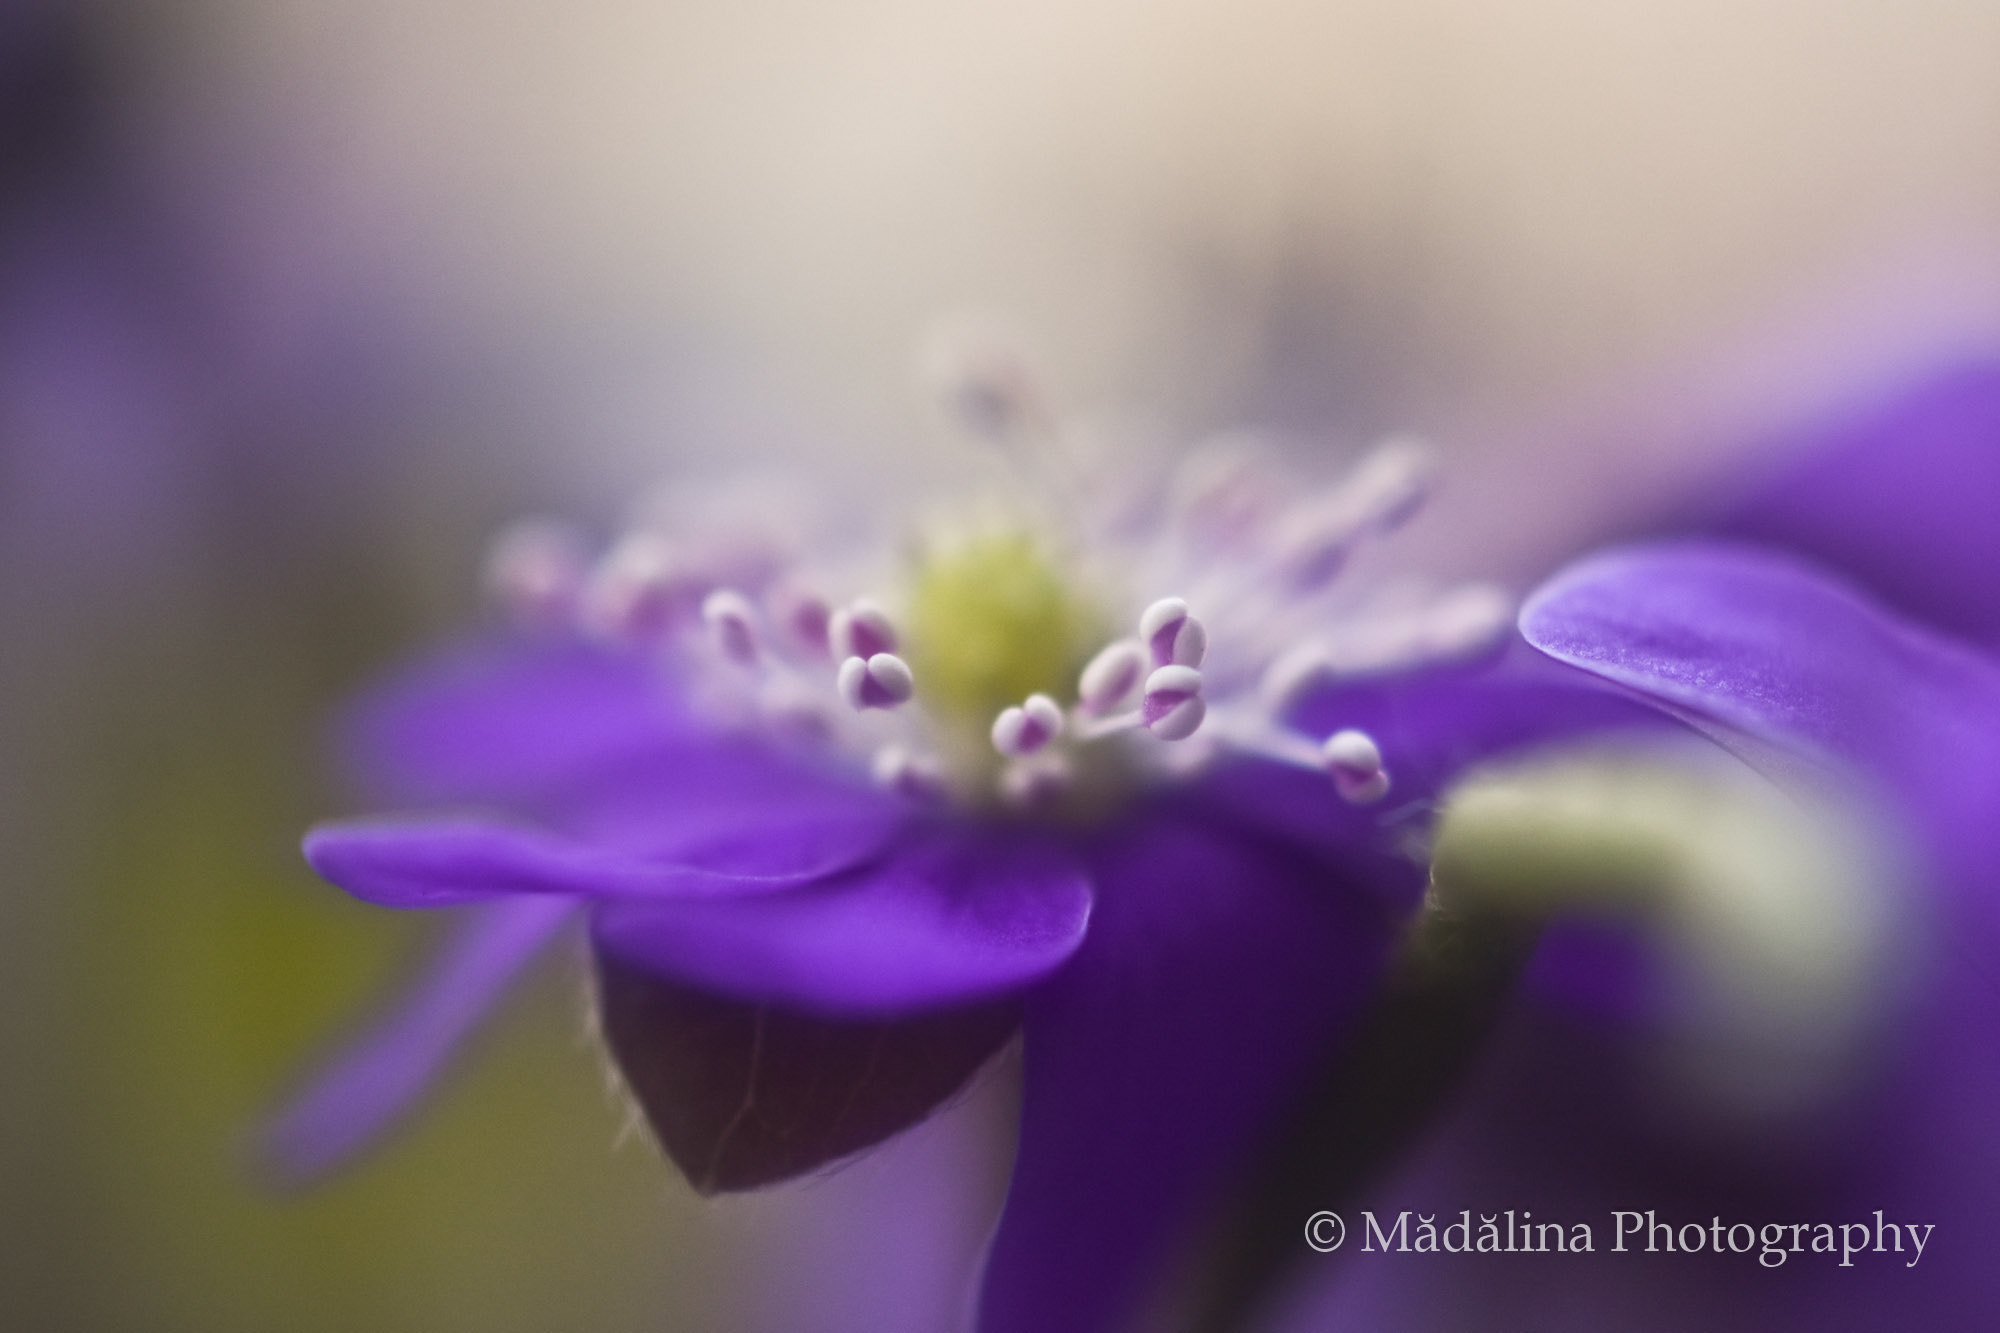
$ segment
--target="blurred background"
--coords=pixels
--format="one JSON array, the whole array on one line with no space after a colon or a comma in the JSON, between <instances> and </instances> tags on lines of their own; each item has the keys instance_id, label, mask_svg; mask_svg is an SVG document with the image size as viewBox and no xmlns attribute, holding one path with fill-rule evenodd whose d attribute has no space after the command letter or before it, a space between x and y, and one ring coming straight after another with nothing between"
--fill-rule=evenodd
<instances>
[{"instance_id":1,"label":"blurred background","mask_svg":"<svg viewBox=\"0 0 2000 1333\"><path fill-rule=\"evenodd\" d=\"M935 450L910 351L936 315L973 306L1026 328L1073 399L1135 412L1177 438L1248 420L1336 443L1414 427L1450 451L1455 485L1423 526L1425 560L1517 580L1716 477L1773 427L2000 339L2000 8L1938 0L1727 3L1019 0L1015 3L543 0L0 1L0 1325L41 1329L787 1329L837 1275L862 1294L812 1328L930 1329L951 1305L996 1197L1006 1089L990 1088L896 1147L831 1179L703 1206L622 1125L583 1033L577 960L546 966L427 1116L359 1170L298 1198L260 1191L242 1152L248 1125L425 946L423 924L350 905L298 863L298 832L348 800L323 761L326 713L373 671L470 616L484 538L523 509L603 518L635 484L772 459L849 472L930 465Z\"/></svg>"}]
</instances>

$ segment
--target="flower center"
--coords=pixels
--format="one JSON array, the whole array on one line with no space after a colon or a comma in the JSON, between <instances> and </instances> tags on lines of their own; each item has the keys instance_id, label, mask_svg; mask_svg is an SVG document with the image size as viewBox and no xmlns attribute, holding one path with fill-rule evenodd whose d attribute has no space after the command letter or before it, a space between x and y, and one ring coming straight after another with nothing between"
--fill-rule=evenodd
<instances>
[{"instance_id":1,"label":"flower center","mask_svg":"<svg viewBox=\"0 0 2000 1333\"><path fill-rule=\"evenodd\" d=\"M923 704L940 723L968 730L983 739L996 714L1036 693L1046 694L1065 704L1074 700L1077 677L1092 649L1103 639L1101 620L1054 568L1035 539L1024 533L1004 533L980 537L923 557L911 586L906 614L907 654Z\"/></svg>"}]
</instances>

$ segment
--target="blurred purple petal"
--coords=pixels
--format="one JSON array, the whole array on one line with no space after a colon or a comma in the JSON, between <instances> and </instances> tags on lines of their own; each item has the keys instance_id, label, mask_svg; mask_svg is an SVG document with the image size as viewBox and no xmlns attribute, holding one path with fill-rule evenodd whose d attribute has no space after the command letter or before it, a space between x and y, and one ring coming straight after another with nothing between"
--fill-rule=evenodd
<instances>
[{"instance_id":1,"label":"blurred purple petal","mask_svg":"<svg viewBox=\"0 0 2000 1333\"><path fill-rule=\"evenodd\" d=\"M1090 935L1070 966L1030 998L1025 1028L1025 1089L1019 1151L1007 1210L989 1258L983 1301L984 1333L1088 1333L1127 1325L1147 1284L1165 1277L1164 1261L1271 1122L1281 1104L1361 1006L1382 968L1397 914L1383 905L1385 887L1361 882L1368 872L1338 872L1302 849L1213 826L1194 808L1161 804L1105 836L1094 861L1100 896Z\"/></svg>"},{"instance_id":2,"label":"blurred purple petal","mask_svg":"<svg viewBox=\"0 0 2000 1333\"><path fill-rule=\"evenodd\" d=\"M2000 1174L2000 1144L1991 1131L1992 1108L2000 1103L2000 991L1993 986L1990 958L1956 950L1938 955L1924 996L1886 1044L1867 1091L1808 1122L1720 1134L1688 1134L1685 1119L1662 1114L1657 1084L1639 1076L1646 1053L1619 1029L1517 1003L1459 1101L1405 1168L1362 1204L1389 1230L1402 1210L1435 1216L1440 1227L1469 1207L1477 1217L1512 1209L1538 1222L1589 1223L1593 1252L1473 1254L1358 1253L1360 1216L1349 1211L1349 1241L1338 1254L1312 1258L1288 1315L1267 1325L1273 1333L1355 1328L1378 1333L1423 1333L1444 1327L1529 1328L1555 1333L1675 1333L1688 1329L1769 1333L1986 1327L2000 1294L1990 1182ZM1831 1223L1910 1223L1934 1225L1919 1263L1912 1252L1861 1253L1844 1269L1838 1253L1787 1253L1775 1268L1761 1265L1758 1253L1645 1253L1642 1243L1614 1252L1612 1210L1649 1210L1672 1225Z\"/></svg>"},{"instance_id":3,"label":"blurred purple petal","mask_svg":"<svg viewBox=\"0 0 2000 1333\"><path fill-rule=\"evenodd\" d=\"M1521 626L1528 640L1551 656L1636 690L1648 698L1766 742L1837 758L1883 787L1906 810L1950 883L1974 888L2000 860L2000 668L1962 645L1906 622L1809 566L1772 552L1720 543L1691 542L1624 549L1586 559L1549 581L1522 610Z\"/></svg>"},{"instance_id":4,"label":"blurred purple petal","mask_svg":"<svg viewBox=\"0 0 2000 1333\"><path fill-rule=\"evenodd\" d=\"M1661 1022L1669 986L1657 945L1639 923L1605 917L1560 916L1549 922L1520 980L1523 988L1542 1000L1592 1018L1624 1023L1636 1029Z\"/></svg>"},{"instance_id":5,"label":"blurred purple petal","mask_svg":"<svg viewBox=\"0 0 2000 1333\"><path fill-rule=\"evenodd\" d=\"M767 1001L826 1015L893 1016L1010 993L1042 978L1069 958L1083 938L1092 911L1090 883L1069 854L1021 829L1009 836L951 829L904 838L879 861L785 892L664 902L603 900L592 915L597 948L637 967L737 999Z\"/></svg>"},{"instance_id":6,"label":"blurred purple petal","mask_svg":"<svg viewBox=\"0 0 2000 1333\"><path fill-rule=\"evenodd\" d=\"M259 1139L260 1156L283 1178L303 1182L337 1167L386 1133L429 1088L459 1045L488 1014L510 984L572 914L575 903L565 898L527 897L474 909L411 989L384 1018L315 1075L311 1083L269 1122Z\"/></svg>"},{"instance_id":7,"label":"blurred purple petal","mask_svg":"<svg viewBox=\"0 0 2000 1333\"><path fill-rule=\"evenodd\" d=\"M1884 408L1810 437L1804 455L1760 482L1712 528L1718 533L1783 544L1844 575L1915 618L1983 642L2000 643L2000 420L2000 365L1981 363L1947 374Z\"/></svg>"},{"instance_id":8,"label":"blurred purple petal","mask_svg":"<svg viewBox=\"0 0 2000 1333\"><path fill-rule=\"evenodd\" d=\"M786 873L817 859L833 870L882 845L913 817L910 803L855 775L745 739L692 732L675 742L572 782L562 796L541 803L552 823L580 839L654 858L683 860L745 874Z\"/></svg>"},{"instance_id":9,"label":"blurred purple petal","mask_svg":"<svg viewBox=\"0 0 2000 1333\"><path fill-rule=\"evenodd\" d=\"M772 825L852 826L859 841L878 839L903 816L906 806L851 774L831 770L759 740L716 730L688 716L656 668L635 657L571 643L507 637L470 643L426 659L368 694L344 719L342 738L350 765L375 794L399 805L488 804L534 816L580 838L662 858L721 859L687 849L692 841L708 849L732 841L754 862L765 859L751 843Z\"/></svg>"},{"instance_id":10,"label":"blurred purple petal","mask_svg":"<svg viewBox=\"0 0 2000 1333\"><path fill-rule=\"evenodd\" d=\"M613 654L569 639L544 641L512 637L473 641L413 664L366 694L341 722L342 749L348 765L373 799L396 805L532 797L631 758L681 741L690 726L674 693L662 687L658 671L636 656Z\"/></svg>"},{"instance_id":11,"label":"blurred purple petal","mask_svg":"<svg viewBox=\"0 0 2000 1333\"><path fill-rule=\"evenodd\" d=\"M362 900L396 908L438 908L518 894L548 894L578 897L663 897L767 891L804 884L855 865L878 850L896 825L870 811L857 819L843 807L818 818L817 813L779 810L764 813L765 826L742 820L714 824L673 821L644 849L585 841L487 821L441 820L422 822L359 821L317 827L304 840L305 857L319 875Z\"/></svg>"}]
</instances>

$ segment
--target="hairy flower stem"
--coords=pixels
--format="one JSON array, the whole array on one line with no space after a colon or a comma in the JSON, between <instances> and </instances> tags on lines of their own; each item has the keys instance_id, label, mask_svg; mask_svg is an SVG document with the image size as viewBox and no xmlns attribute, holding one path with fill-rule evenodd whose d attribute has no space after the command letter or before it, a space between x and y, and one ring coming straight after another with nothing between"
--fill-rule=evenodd
<instances>
[{"instance_id":1,"label":"hairy flower stem","mask_svg":"<svg viewBox=\"0 0 2000 1333\"><path fill-rule=\"evenodd\" d=\"M1484 908L1443 908L1432 896L1420 911L1374 1002L1348 1040L1338 1046L1264 1149L1219 1226L1207 1233L1193 1281L1183 1289L1186 1333L1226 1333L1254 1326L1298 1260L1335 1261L1309 1254L1300 1234L1306 1219L1320 1209L1342 1210L1359 1201L1420 1137L1466 1074L1493 1027L1541 932L1541 919Z\"/></svg>"}]
</instances>

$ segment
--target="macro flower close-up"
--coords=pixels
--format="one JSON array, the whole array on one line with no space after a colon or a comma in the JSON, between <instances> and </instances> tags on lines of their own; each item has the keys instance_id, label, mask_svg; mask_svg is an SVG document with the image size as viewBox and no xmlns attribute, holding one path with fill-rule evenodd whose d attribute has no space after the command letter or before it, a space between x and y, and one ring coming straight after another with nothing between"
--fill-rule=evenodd
<instances>
[{"instance_id":1,"label":"macro flower close-up","mask_svg":"<svg viewBox=\"0 0 2000 1333\"><path fill-rule=\"evenodd\" d=\"M0 1328L433 1333L1429 1333L1433 1330L1982 1330L2000 1320L2000 1135L2000 8L1937 0L1617 6L1361 0L752 3L24 0L0 8L0 599Z\"/></svg>"},{"instance_id":2,"label":"macro flower close-up","mask_svg":"<svg viewBox=\"0 0 2000 1333\"><path fill-rule=\"evenodd\" d=\"M1450 665L1495 650L1512 610L1493 587L1347 589L1344 567L1417 509L1431 480L1422 448L1393 441L1304 495L1251 441L1233 438L1166 470L1108 458L1098 479L1017 358L985 345L956 350L944 394L1023 475L1020 508L943 519L902 553L799 543L805 519L764 532L630 530L589 559L573 536L545 523L512 529L494 546L488 577L508 627L384 687L348 724L349 757L376 789L447 812L324 825L307 837L306 856L322 875L366 900L397 907L482 906L404 1011L335 1066L273 1130L280 1161L309 1168L369 1131L422 1083L484 997L573 912L586 912L601 1034L665 1148L699 1191L756 1187L823 1165L921 1118L1023 1029L1023 1148L984 1298L993 1327L1088 1327L1115 1316L1148 1258L1370 988L1423 877L1396 837L1439 773L1495 745L1622 711L1598 691L1456 677ZM1349 727L1292 724L1335 681L1415 677L1444 674L1361 707ZM1455 715L1432 720L1428 692Z\"/></svg>"},{"instance_id":3,"label":"macro flower close-up","mask_svg":"<svg viewBox=\"0 0 2000 1333\"><path fill-rule=\"evenodd\" d=\"M540 521L504 533L487 562L501 628L378 689L346 723L349 761L405 813L320 826L305 841L314 869L358 898L396 908L463 908L470 917L408 1004L336 1063L273 1128L280 1165L318 1170L402 1111L512 972L574 915L587 921L598 1031L665 1151L699 1192L756 1188L824 1166L920 1120L1020 1031L1023 1087L1018 1157L976 1298L978 1329L1124 1328L1203 1225L1324 1069L1307 1131L1333 1135L1372 1100L1407 1117L1380 1147L1405 1147L1432 1110L1395 1080L1456 1075L1436 1031L1405 1029L1401 1064L1357 1068L1408 953L1430 999L1490 1023L1514 981L1677 1049L1679 1079L1758 1130L1807 1123L1888 1075L1872 1008L1945 1002L1906 979L1908 936L1944 928L1966 949L1992 939L1990 802L2000 778L2000 668L1770 540L1825 546L1858 577L1912 578L1914 552L1886 570L1864 553L1910 524L1941 552L1931 605L1979 629L1995 606L1977 578L1949 587L1986 531L1953 527L1930 477L1977 478L2000 445L2000 376L1976 369L1924 386L1716 522L1724 532L1587 555L1532 593L1520 614L1491 586L1348 588L1361 557L1419 508L1433 476L1421 446L1392 440L1325 485L1302 487L1249 439L1232 435L1168 467L1089 456L1014 355L984 345L946 356L944 396L1020 475L1020 502L908 539L902 558L813 543L809 519L719 533L684 506L680 526L634 527L594 554L574 532ZM1168 1319L1252 1317L1283 1270L1253 1248ZM1379 1189L1395 1154L1320 1166L1349 1188ZM1931 1293L1962 1294L1950 1241L1932 1258ZM1280 1155L1289 1197L1316 1176ZM1393 1305L1365 1322L1427 1323ZM1583 1321L1637 1318L1616 1302Z\"/></svg>"}]
</instances>

